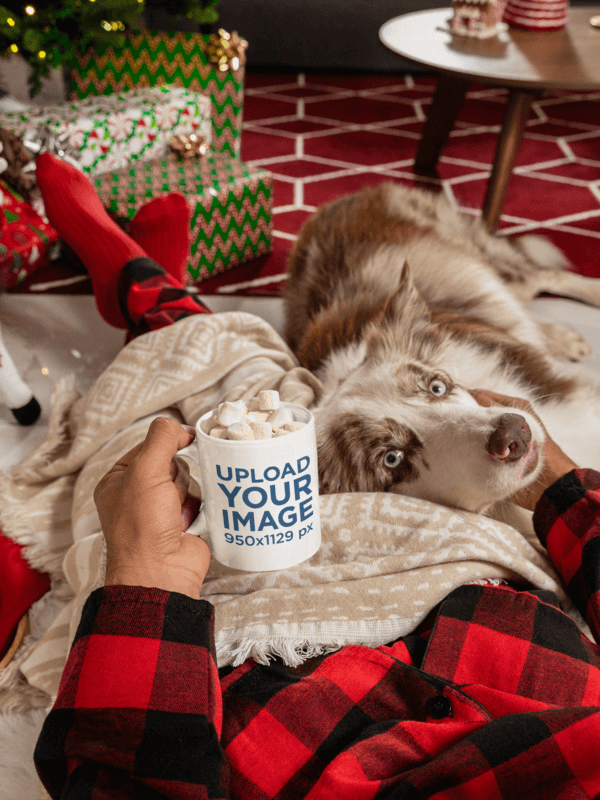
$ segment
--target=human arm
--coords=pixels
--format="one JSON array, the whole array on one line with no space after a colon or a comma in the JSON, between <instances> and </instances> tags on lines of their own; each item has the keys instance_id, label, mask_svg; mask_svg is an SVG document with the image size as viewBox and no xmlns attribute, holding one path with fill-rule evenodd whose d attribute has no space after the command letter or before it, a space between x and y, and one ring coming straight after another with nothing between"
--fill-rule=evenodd
<instances>
[{"instance_id":1,"label":"human arm","mask_svg":"<svg viewBox=\"0 0 600 800\"><path fill-rule=\"evenodd\" d=\"M587 622L597 643L600 643L600 473L587 469L576 469L562 477L546 489L536 506L533 517L535 531L565 583L571 598Z\"/></svg>"},{"instance_id":2,"label":"human arm","mask_svg":"<svg viewBox=\"0 0 600 800\"><path fill-rule=\"evenodd\" d=\"M600 474L593 470L579 468L546 433L543 468L535 482L511 497L515 503L534 512L533 521L535 531L564 582L572 599L587 622L597 642L600 643ZM534 415L541 422L528 402L522 399L509 397L486 391L472 393L479 404L486 406L498 405L525 410Z\"/></svg>"},{"instance_id":3,"label":"human arm","mask_svg":"<svg viewBox=\"0 0 600 800\"><path fill-rule=\"evenodd\" d=\"M105 588L96 590L87 601L61 681L58 696L42 730L34 756L39 775L52 797L68 799L82 796L131 797L206 798L227 798L226 760L220 746L222 710L220 686L215 661L212 629L213 609L208 602L196 599L211 556L204 542L183 531L182 514L186 516L185 480L172 481L171 460L176 451L190 443L190 434L171 420L154 420L144 443L119 460L104 478L95 494L111 560Z\"/></svg>"}]
</instances>

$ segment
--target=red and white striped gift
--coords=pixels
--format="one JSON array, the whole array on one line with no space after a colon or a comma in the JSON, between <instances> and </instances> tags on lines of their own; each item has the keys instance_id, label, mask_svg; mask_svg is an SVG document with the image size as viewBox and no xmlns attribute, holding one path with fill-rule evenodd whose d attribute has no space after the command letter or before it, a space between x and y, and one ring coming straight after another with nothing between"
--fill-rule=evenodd
<instances>
[{"instance_id":1,"label":"red and white striped gift","mask_svg":"<svg viewBox=\"0 0 600 800\"><path fill-rule=\"evenodd\" d=\"M529 30L540 30L550 31L562 28L568 23L568 0L508 0L504 14L503 21L514 27Z\"/></svg>"}]
</instances>

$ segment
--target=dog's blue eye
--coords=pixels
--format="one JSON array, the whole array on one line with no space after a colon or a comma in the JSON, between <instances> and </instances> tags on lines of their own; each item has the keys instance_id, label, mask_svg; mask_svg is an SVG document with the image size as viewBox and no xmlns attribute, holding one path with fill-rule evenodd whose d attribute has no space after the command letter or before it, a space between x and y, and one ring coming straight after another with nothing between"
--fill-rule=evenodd
<instances>
[{"instance_id":1,"label":"dog's blue eye","mask_svg":"<svg viewBox=\"0 0 600 800\"><path fill-rule=\"evenodd\" d=\"M435 379L430 382L429 387L430 392L436 396L440 397L447 393L447 386L441 379Z\"/></svg>"},{"instance_id":2,"label":"dog's blue eye","mask_svg":"<svg viewBox=\"0 0 600 800\"><path fill-rule=\"evenodd\" d=\"M385 454L384 459L384 463L386 467L391 468L395 468L401 463L404 458L404 452L400 450L390 450Z\"/></svg>"}]
</instances>

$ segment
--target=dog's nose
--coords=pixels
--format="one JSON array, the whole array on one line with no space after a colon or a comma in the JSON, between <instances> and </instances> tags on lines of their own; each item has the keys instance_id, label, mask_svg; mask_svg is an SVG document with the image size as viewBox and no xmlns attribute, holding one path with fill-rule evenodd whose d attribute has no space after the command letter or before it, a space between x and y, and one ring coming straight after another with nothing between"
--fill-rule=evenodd
<instances>
[{"instance_id":1,"label":"dog's nose","mask_svg":"<svg viewBox=\"0 0 600 800\"><path fill-rule=\"evenodd\" d=\"M497 420L495 429L490 436L487 447L489 454L496 459L508 462L516 461L524 455L532 439L532 432L525 418L519 414L505 413Z\"/></svg>"}]
</instances>

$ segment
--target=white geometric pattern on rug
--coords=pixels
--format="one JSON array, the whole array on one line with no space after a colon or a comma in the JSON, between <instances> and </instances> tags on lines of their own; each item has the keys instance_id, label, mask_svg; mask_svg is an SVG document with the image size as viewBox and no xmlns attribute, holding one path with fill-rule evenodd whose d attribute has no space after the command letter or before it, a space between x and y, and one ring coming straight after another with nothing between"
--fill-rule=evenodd
<instances>
[{"instance_id":1,"label":"white geometric pattern on rug","mask_svg":"<svg viewBox=\"0 0 600 800\"><path fill-rule=\"evenodd\" d=\"M437 166L441 180L422 178L412 173L413 160L435 86L435 77L379 75L367 76L283 75L248 75L246 93L241 156L252 164L265 167L274 174L274 202L273 219L275 250L257 276L236 282L236 269L226 277L217 292L278 293L283 288L285 259L302 223L320 204L348 192L389 180L441 190L464 213L479 215L506 104L506 90L473 85ZM574 271L600 276L595 270L600 236L600 92L571 93L562 90L534 101L500 223L503 234L541 233L562 248L572 262Z\"/></svg>"},{"instance_id":2,"label":"white geometric pattern on rug","mask_svg":"<svg viewBox=\"0 0 600 800\"><path fill-rule=\"evenodd\" d=\"M439 180L422 178L413 173L414 159L436 83L436 76L376 74L270 74L249 72L246 76L241 156L247 163L267 167L274 175L274 251L199 284L200 294L278 295L283 292L287 256L303 222L319 204L369 185L391 180L444 192L463 212L479 216L506 105L507 91L473 84L438 164ZM563 91L548 94L534 101L498 228L507 234L538 233L548 237L567 254L576 272L599 278L600 209L600 92L576 93ZM50 268L34 274L14 291L91 293L91 283L86 275Z\"/></svg>"}]
</instances>

